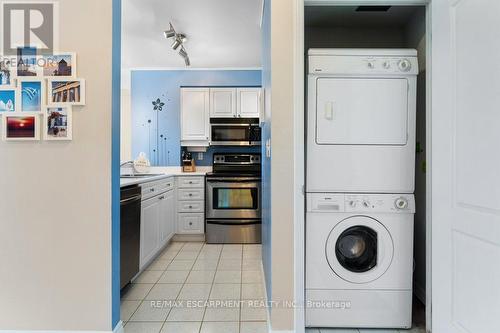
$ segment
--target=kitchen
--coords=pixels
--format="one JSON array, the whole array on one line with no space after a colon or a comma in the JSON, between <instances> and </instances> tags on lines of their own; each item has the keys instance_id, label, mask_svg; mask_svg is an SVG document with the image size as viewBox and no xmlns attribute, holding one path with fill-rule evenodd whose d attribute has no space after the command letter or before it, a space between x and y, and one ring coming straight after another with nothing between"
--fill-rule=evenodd
<instances>
[{"instance_id":1,"label":"kitchen","mask_svg":"<svg viewBox=\"0 0 500 333\"><path fill-rule=\"evenodd\" d=\"M264 94L261 87L260 52L260 20L262 5L259 1L245 6L247 11L218 22L212 31L230 26L237 20L248 22L234 33L244 37L241 41L213 39L213 43L230 50L222 57L218 54L196 57L202 35L199 30L208 29L211 19L196 24L197 16L180 10L180 1L154 8L166 16L153 26L139 27L132 14L136 5L130 1L124 3L123 30L122 78L121 223L121 318L126 332L141 332L147 329L169 332L181 329L209 331L232 330L267 332L267 312L265 307L251 308L247 302L264 299L261 248L262 189L261 182L261 124L264 120ZM209 302L200 309L187 308L151 308L151 301L214 301L221 300L242 301L241 305L211 306ZM138 49L132 44L139 38L156 43L152 53Z\"/></svg>"}]
</instances>

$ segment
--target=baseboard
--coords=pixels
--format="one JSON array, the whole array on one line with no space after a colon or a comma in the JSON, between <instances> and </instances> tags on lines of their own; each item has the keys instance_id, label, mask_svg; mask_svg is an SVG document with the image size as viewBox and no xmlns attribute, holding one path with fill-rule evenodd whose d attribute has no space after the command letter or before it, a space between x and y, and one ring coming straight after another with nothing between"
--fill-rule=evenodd
<instances>
[{"instance_id":1,"label":"baseboard","mask_svg":"<svg viewBox=\"0 0 500 333\"><path fill-rule=\"evenodd\" d=\"M186 234L175 234L172 239L173 241L186 242L204 242L205 240L205 235L203 234L192 235Z\"/></svg>"}]
</instances>

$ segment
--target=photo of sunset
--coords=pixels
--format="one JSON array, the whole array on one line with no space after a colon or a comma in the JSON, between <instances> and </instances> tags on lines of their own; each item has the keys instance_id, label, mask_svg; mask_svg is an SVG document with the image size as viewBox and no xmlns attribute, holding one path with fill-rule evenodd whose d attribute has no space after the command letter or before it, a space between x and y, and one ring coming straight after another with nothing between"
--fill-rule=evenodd
<instances>
[{"instance_id":1,"label":"photo of sunset","mask_svg":"<svg viewBox=\"0 0 500 333\"><path fill-rule=\"evenodd\" d=\"M35 116L6 116L6 135L7 139L12 138L35 138L36 134L36 128L35 130L36 123Z\"/></svg>"}]
</instances>

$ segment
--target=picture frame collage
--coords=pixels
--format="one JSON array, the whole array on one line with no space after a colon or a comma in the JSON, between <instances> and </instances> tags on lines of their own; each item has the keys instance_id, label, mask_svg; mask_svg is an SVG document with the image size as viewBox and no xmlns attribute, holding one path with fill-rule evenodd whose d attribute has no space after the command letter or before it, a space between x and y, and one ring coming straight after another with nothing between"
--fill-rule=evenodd
<instances>
[{"instance_id":1,"label":"picture frame collage","mask_svg":"<svg viewBox=\"0 0 500 333\"><path fill-rule=\"evenodd\" d=\"M85 80L77 77L77 69L76 52L60 52L49 55L37 55L36 49L30 48L18 49L17 63L12 65L4 58L0 58L0 115L2 125L1 132L3 141L36 141L40 140L51 141L65 141L72 140L72 114L75 107L86 105Z\"/></svg>"}]
</instances>

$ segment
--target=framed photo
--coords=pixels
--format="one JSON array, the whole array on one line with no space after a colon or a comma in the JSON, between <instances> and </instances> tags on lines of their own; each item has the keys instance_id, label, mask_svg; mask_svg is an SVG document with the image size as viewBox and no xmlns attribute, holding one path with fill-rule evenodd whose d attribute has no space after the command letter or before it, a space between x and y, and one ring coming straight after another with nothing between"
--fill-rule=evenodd
<instances>
[{"instance_id":1,"label":"framed photo","mask_svg":"<svg viewBox=\"0 0 500 333\"><path fill-rule=\"evenodd\" d=\"M18 77L36 77L42 75L42 68L39 64L39 60L40 58L37 54L36 48L28 47L24 48L18 48L17 55L17 73L16 73Z\"/></svg>"},{"instance_id":2,"label":"framed photo","mask_svg":"<svg viewBox=\"0 0 500 333\"><path fill-rule=\"evenodd\" d=\"M72 110L71 106L49 106L44 108L44 123L42 128L43 132L43 136L44 140L52 140L57 141L72 140Z\"/></svg>"},{"instance_id":3,"label":"framed photo","mask_svg":"<svg viewBox=\"0 0 500 333\"><path fill-rule=\"evenodd\" d=\"M2 131L3 135L3 139L7 141L29 141L40 140L39 125L39 121L40 115L36 113L11 113L3 115L3 129Z\"/></svg>"},{"instance_id":4,"label":"framed photo","mask_svg":"<svg viewBox=\"0 0 500 333\"><path fill-rule=\"evenodd\" d=\"M42 68L44 78L45 77L72 78L76 77L76 53L65 52L67 53L60 53L52 55L46 55L40 56L39 64Z\"/></svg>"},{"instance_id":5,"label":"framed photo","mask_svg":"<svg viewBox=\"0 0 500 333\"><path fill-rule=\"evenodd\" d=\"M70 105L85 105L85 79L67 79L51 78L47 80L48 88L48 105L55 105L59 106Z\"/></svg>"},{"instance_id":6,"label":"framed photo","mask_svg":"<svg viewBox=\"0 0 500 333\"><path fill-rule=\"evenodd\" d=\"M13 69L10 59L1 57L0 55L0 88L7 87L15 88L16 84L16 71L14 67Z\"/></svg>"},{"instance_id":7,"label":"framed photo","mask_svg":"<svg viewBox=\"0 0 500 333\"><path fill-rule=\"evenodd\" d=\"M20 110L18 110L17 95L16 89L17 88L0 86L0 113L5 112L15 112Z\"/></svg>"},{"instance_id":8,"label":"framed photo","mask_svg":"<svg viewBox=\"0 0 500 333\"><path fill-rule=\"evenodd\" d=\"M45 80L42 78L37 78L19 77L17 80L17 98L19 111L28 112L42 112L42 106L45 105L45 98L46 94L45 85Z\"/></svg>"}]
</instances>

